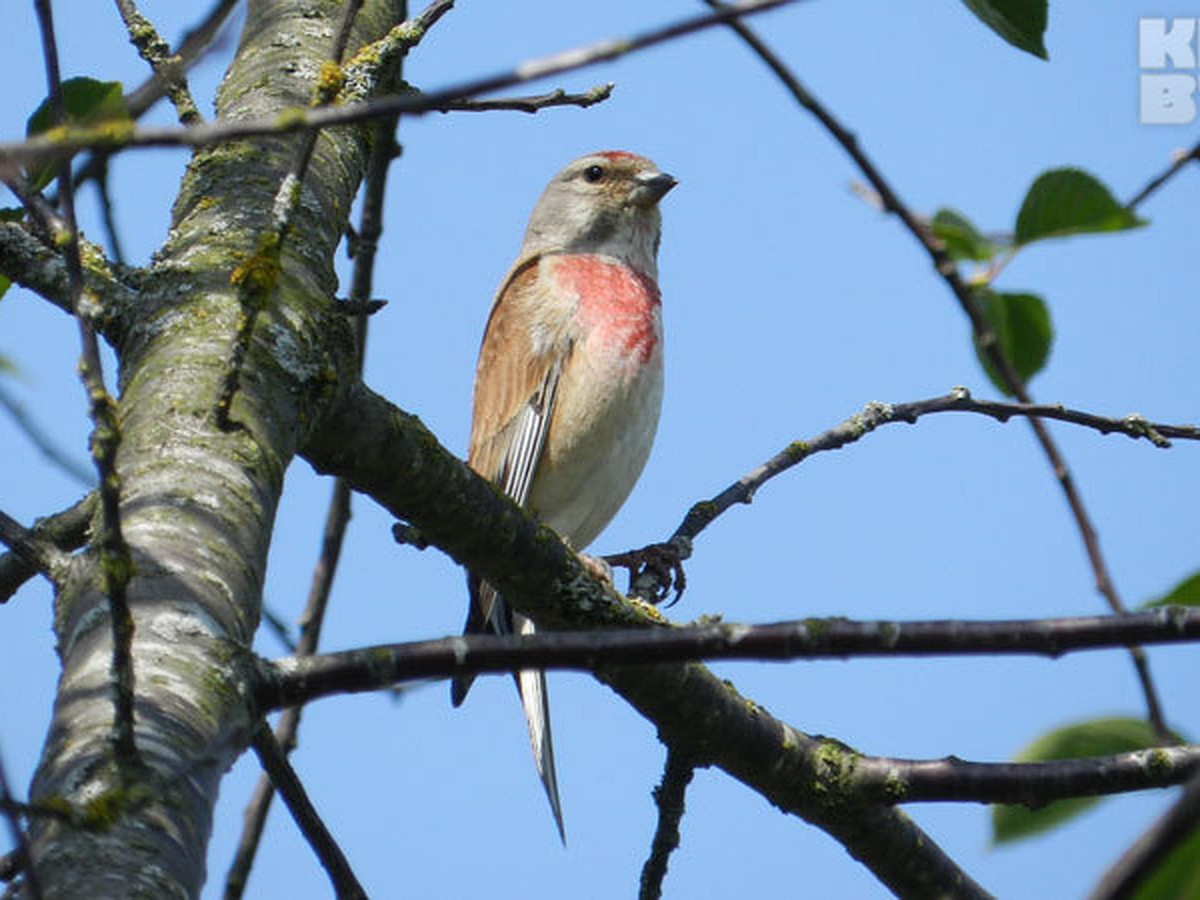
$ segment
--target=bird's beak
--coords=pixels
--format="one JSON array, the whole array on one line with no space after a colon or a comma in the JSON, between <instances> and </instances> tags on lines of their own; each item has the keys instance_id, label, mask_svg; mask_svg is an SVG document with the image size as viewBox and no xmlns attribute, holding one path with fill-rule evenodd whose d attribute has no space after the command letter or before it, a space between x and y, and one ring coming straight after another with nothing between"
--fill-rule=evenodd
<instances>
[{"instance_id":1,"label":"bird's beak","mask_svg":"<svg viewBox=\"0 0 1200 900\"><path fill-rule=\"evenodd\" d=\"M634 200L641 205L650 206L656 204L670 190L679 182L671 175L664 173L638 175L639 184L634 196Z\"/></svg>"}]
</instances>

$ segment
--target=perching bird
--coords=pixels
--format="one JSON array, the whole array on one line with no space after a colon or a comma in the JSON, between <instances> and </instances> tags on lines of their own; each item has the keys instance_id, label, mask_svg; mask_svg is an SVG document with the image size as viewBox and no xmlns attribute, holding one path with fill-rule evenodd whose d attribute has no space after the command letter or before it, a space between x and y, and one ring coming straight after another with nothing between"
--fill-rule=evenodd
<instances>
[{"instance_id":1,"label":"perching bird","mask_svg":"<svg viewBox=\"0 0 1200 900\"><path fill-rule=\"evenodd\" d=\"M557 532L575 551L584 549L612 519L632 489L648 457L658 422L663 386L662 329L656 258L662 230L658 202L677 183L649 160L629 152L611 151L585 156L569 164L552 179L533 210L517 260L504 279L492 305L477 364L468 464ZM565 841L552 742L544 671L519 671L517 680L535 759L560 835ZM534 633L534 622L510 609L488 583L472 575L466 633ZM453 681L451 702L459 706L471 685L471 675Z\"/></svg>"}]
</instances>

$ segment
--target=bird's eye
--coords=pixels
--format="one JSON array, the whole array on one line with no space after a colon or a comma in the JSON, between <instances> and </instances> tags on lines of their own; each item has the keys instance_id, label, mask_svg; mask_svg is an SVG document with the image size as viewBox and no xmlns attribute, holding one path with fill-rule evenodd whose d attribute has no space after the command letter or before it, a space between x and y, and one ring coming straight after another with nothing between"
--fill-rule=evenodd
<instances>
[{"instance_id":1,"label":"bird's eye","mask_svg":"<svg viewBox=\"0 0 1200 900\"><path fill-rule=\"evenodd\" d=\"M591 183L595 183L601 180L604 175L604 169L599 165L592 165L585 169L583 174L586 180Z\"/></svg>"}]
</instances>

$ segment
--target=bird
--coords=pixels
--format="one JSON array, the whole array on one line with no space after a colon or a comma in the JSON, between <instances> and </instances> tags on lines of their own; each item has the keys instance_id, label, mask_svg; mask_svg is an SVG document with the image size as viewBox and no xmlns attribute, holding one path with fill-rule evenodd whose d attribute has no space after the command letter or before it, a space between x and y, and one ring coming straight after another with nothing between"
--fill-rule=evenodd
<instances>
[{"instance_id":1,"label":"bird","mask_svg":"<svg viewBox=\"0 0 1200 900\"><path fill-rule=\"evenodd\" d=\"M476 371L468 465L561 536L575 552L585 549L620 509L644 468L655 436L663 394L663 336L657 258L661 235L660 201L678 182L645 157L625 151L603 151L580 157L562 168L550 181L533 208L519 252L495 295L482 339ZM515 674L536 765L562 842L565 835L555 764L544 670L523 670ZM466 633L533 634L536 629L532 620L512 609L488 582L469 572ZM451 700L457 708L464 700L474 676L465 674L452 680Z\"/></svg>"}]
</instances>

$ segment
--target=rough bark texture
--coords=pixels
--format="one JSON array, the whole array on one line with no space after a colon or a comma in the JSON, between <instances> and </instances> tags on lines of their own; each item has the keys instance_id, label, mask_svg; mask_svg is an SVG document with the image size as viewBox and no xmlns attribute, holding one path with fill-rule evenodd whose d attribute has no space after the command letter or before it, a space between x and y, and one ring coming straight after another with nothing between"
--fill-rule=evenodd
<instances>
[{"instance_id":1,"label":"rough bark texture","mask_svg":"<svg viewBox=\"0 0 1200 900\"><path fill-rule=\"evenodd\" d=\"M295 225L285 243L280 280L257 323L231 416L242 427L222 433L212 415L243 311L229 275L252 252L270 220L272 200L292 158L297 138L222 145L197 152L176 203L172 230L153 267L140 275L136 299L110 314L107 332L116 337L120 366L122 525L137 569L128 591L135 621L136 739L146 769L132 778L119 776L109 749L111 630L95 558L84 557L57 596L55 626L63 667L51 728L32 790L32 800L83 814L91 828L37 817L30 838L46 897L190 897L199 894L218 781L245 747L253 716L239 662L258 624L267 550L285 469L336 374L329 356L347 357L348 330L329 310L335 283L331 260L364 165L365 130L339 129L321 136L309 168ZM238 53L219 95L218 115L238 119L308 102L319 65L329 52L341 2L305 0L251 2ZM394 4L377 1L360 14L350 48L377 37L396 22Z\"/></svg>"}]
</instances>

